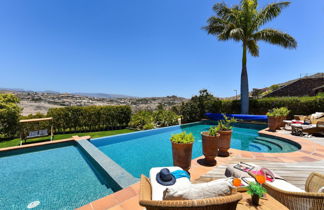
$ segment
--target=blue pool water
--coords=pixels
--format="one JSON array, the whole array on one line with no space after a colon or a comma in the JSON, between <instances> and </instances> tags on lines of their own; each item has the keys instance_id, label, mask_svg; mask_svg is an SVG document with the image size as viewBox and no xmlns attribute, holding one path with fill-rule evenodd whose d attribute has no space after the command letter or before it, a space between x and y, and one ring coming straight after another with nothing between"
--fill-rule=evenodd
<instances>
[{"instance_id":1,"label":"blue pool water","mask_svg":"<svg viewBox=\"0 0 324 210\"><path fill-rule=\"evenodd\" d=\"M174 126L166 128L152 130L103 138L90 140L96 146L104 153L133 175L133 176L138 177L142 174L148 175L149 170L153 167L168 166L172 165L172 151L171 144L169 140L172 134L178 133L184 131L188 133L193 133L195 140L192 154L194 159L202 155L202 148L201 131L207 131L213 124L211 123L202 122L179 126ZM257 152L269 152L273 153L278 152L289 152L298 150L300 148L297 144L277 139L259 136L258 131L266 127L265 125L243 124L234 124L231 144L231 148Z\"/></svg>"},{"instance_id":2,"label":"blue pool water","mask_svg":"<svg viewBox=\"0 0 324 210\"><path fill-rule=\"evenodd\" d=\"M70 144L54 148L14 155L0 157L0 209L27 209L27 206L33 202L40 203L35 209L72 209L79 207L104 196L113 193L112 189L105 183L99 173L85 156L78 146Z\"/></svg>"}]
</instances>

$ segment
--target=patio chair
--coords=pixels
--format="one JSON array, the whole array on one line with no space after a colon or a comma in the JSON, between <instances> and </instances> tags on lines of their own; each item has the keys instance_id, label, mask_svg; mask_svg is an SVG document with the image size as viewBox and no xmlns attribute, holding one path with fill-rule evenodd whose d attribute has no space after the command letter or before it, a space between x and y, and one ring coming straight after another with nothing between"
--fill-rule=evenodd
<instances>
[{"instance_id":1,"label":"patio chair","mask_svg":"<svg viewBox=\"0 0 324 210\"><path fill-rule=\"evenodd\" d=\"M316 124L305 125L297 124L293 124L291 125L292 129L292 134L297 135L303 136L303 133L314 134L320 134L324 135L324 121L317 121Z\"/></svg>"},{"instance_id":2,"label":"patio chair","mask_svg":"<svg viewBox=\"0 0 324 210\"><path fill-rule=\"evenodd\" d=\"M140 182L140 189L139 204L144 207L148 210L166 210L171 209L191 210L195 209L196 210L218 210L216 209L223 210L235 210L238 202L242 199L242 194L238 193L226 196L222 196L218 197L195 200L152 200L152 189L151 184L149 179L142 174Z\"/></svg>"},{"instance_id":3,"label":"patio chair","mask_svg":"<svg viewBox=\"0 0 324 210\"><path fill-rule=\"evenodd\" d=\"M291 210L324 210L324 193L318 193L319 189L324 186L324 175L314 172L308 176L305 186L305 192L292 192L277 188L267 182L262 185L267 189L267 193L283 204ZM254 174L249 174L252 175Z\"/></svg>"}]
</instances>

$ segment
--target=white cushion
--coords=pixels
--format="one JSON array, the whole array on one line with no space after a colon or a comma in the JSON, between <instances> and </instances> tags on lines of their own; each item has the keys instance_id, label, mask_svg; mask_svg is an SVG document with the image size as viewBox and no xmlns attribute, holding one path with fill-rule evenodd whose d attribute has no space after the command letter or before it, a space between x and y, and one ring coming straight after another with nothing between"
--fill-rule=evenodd
<instances>
[{"instance_id":1,"label":"white cushion","mask_svg":"<svg viewBox=\"0 0 324 210\"><path fill-rule=\"evenodd\" d=\"M227 195L231 194L231 188L232 186L230 180L232 179L219 179L221 180L217 180L205 183L198 184L184 185L180 185L168 187L167 188L164 193L164 200L192 200L210 198L214 197Z\"/></svg>"},{"instance_id":2,"label":"white cushion","mask_svg":"<svg viewBox=\"0 0 324 210\"><path fill-rule=\"evenodd\" d=\"M160 170L164 168L168 168L170 172L172 172L178 170L183 170L179 167L155 167L150 170L150 178L152 190L152 200L163 200L163 193L167 187L171 187L170 186L166 186L159 184L156 180L156 174L160 172ZM172 186L181 186L190 185L191 183L189 179L185 177L180 178L176 179L176 183Z\"/></svg>"},{"instance_id":3,"label":"white cushion","mask_svg":"<svg viewBox=\"0 0 324 210\"><path fill-rule=\"evenodd\" d=\"M320 193L324 193L324 186L322 187L317 191Z\"/></svg>"},{"instance_id":4,"label":"white cushion","mask_svg":"<svg viewBox=\"0 0 324 210\"><path fill-rule=\"evenodd\" d=\"M267 181L267 184L285 191L294 192L304 192L306 191L302 190L299 188L295 186L290 183L280 179L275 179L275 181L271 182ZM255 179L253 178L245 178L243 179L247 181L248 182L255 182Z\"/></svg>"}]
</instances>

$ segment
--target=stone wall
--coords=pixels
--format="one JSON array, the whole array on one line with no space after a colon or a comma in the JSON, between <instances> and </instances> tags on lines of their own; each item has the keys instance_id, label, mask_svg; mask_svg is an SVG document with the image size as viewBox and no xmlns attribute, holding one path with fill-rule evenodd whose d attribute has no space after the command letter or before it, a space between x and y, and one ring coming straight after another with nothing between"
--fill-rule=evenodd
<instances>
[{"instance_id":1,"label":"stone wall","mask_svg":"<svg viewBox=\"0 0 324 210\"><path fill-rule=\"evenodd\" d=\"M264 97L275 97L294 96L314 96L315 94L313 89L320 86L324 85L324 78L303 78L305 79L300 79L290 84L270 93Z\"/></svg>"}]
</instances>

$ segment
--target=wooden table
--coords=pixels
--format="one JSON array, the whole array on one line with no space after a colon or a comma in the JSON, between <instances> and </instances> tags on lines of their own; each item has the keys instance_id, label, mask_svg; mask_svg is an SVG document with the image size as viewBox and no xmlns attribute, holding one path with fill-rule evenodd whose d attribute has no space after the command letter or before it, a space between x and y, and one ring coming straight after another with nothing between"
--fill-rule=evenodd
<instances>
[{"instance_id":1,"label":"wooden table","mask_svg":"<svg viewBox=\"0 0 324 210\"><path fill-rule=\"evenodd\" d=\"M249 193L243 192L245 193L242 193L243 198L242 199L238 204L236 209L241 210L247 210L251 209L258 210L288 210L288 208L272 197L268 194L266 194L264 198L260 198L259 205L260 206L253 206L251 202L251 195L247 194Z\"/></svg>"}]
</instances>

